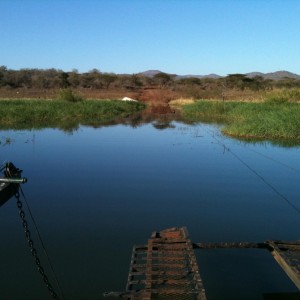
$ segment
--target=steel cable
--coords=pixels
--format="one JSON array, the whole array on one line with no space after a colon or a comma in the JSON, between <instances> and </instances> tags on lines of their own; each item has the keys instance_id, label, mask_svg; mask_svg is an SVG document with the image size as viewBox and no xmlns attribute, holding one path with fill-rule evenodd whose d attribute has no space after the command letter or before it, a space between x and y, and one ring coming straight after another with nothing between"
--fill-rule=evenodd
<instances>
[{"instance_id":1,"label":"steel cable","mask_svg":"<svg viewBox=\"0 0 300 300\"><path fill-rule=\"evenodd\" d=\"M294 204L285 196L277 189L262 176L249 165L244 161L235 153L222 142L218 139L216 138L214 134L211 134L208 130L204 129L204 131L205 131L220 145L224 147L224 149L230 153L246 167L257 177L265 184L271 189L282 199L293 209L298 213L300 213L300 209Z\"/></svg>"}]
</instances>

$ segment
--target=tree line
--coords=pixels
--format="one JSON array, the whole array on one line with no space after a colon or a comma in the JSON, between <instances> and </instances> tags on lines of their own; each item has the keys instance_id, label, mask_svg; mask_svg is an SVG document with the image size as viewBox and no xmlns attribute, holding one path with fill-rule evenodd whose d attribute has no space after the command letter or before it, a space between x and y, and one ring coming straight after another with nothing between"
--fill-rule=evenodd
<instances>
[{"instance_id":1,"label":"tree line","mask_svg":"<svg viewBox=\"0 0 300 300\"><path fill-rule=\"evenodd\" d=\"M57 69L25 69L15 70L9 69L5 66L0 66L0 88L17 89L15 88L36 89L78 88L91 89L103 89L120 88L130 90L137 90L144 87L155 86L161 88L169 88L175 90L196 89L201 90L226 90L226 89L259 91L264 90L270 90L276 88L300 88L300 80L287 77L277 80L266 79L261 76L257 76L250 78L243 74L230 74L225 77L215 78L181 77L174 75L161 72L149 77L142 74L134 74L128 75L109 73L104 73L97 69L94 69L88 72L80 73L75 69L69 72L65 72Z\"/></svg>"}]
</instances>

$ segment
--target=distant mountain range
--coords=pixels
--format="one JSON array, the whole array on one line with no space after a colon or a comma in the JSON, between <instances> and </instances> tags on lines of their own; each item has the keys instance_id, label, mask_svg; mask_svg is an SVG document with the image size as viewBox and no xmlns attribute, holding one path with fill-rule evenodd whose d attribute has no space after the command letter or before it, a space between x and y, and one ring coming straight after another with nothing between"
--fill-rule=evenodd
<instances>
[{"instance_id":1,"label":"distant mountain range","mask_svg":"<svg viewBox=\"0 0 300 300\"><path fill-rule=\"evenodd\" d=\"M195 78L221 78L222 76L216 74L202 75L181 75L166 73L173 76L174 76L179 79L184 78L194 77ZM159 70L149 70L140 73L138 73L147 77L152 77L159 73L163 72Z\"/></svg>"},{"instance_id":2,"label":"distant mountain range","mask_svg":"<svg viewBox=\"0 0 300 300\"><path fill-rule=\"evenodd\" d=\"M286 71L279 71L275 72L267 73L255 72L247 73L243 74L250 78L252 78L256 76L260 76L266 79L279 80L286 78L300 79L300 75ZM179 79L184 78L194 77L197 78L218 78L225 77L216 74L200 75L185 75L169 74L174 76ZM163 72L159 70L148 70L140 73L139 74L149 77L152 77L159 73Z\"/></svg>"},{"instance_id":3,"label":"distant mountain range","mask_svg":"<svg viewBox=\"0 0 300 300\"><path fill-rule=\"evenodd\" d=\"M279 80L280 80L287 77L287 78L300 79L300 75L286 71L276 71L278 72L264 73L258 72L246 73L247 77L252 78L256 76L260 76L266 79Z\"/></svg>"}]
</instances>

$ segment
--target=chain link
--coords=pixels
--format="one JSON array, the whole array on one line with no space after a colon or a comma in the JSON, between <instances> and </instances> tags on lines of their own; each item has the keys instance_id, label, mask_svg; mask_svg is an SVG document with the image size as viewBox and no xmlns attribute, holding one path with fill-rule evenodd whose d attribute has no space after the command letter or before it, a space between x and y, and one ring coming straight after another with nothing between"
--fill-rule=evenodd
<instances>
[{"instance_id":1,"label":"chain link","mask_svg":"<svg viewBox=\"0 0 300 300\"><path fill-rule=\"evenodd\" d=\"M37 267L38 271L42 277L43 280L53 299L55 299L59 300L59 297L58 297L49 281L49 280L42 266L41 265L40 259L38 257L37 251L34 246L33 240L31 238L31 233L28 227L28 224L25 218L25 213L23 209L23 205L20 199L20 195L18 191L15 195L15 196L17 200L17 206L19 210L19 215L25 232L25 236L29 246L30 250L31 253L35 260L35 263Z\"/></svg>"}]
</instances>

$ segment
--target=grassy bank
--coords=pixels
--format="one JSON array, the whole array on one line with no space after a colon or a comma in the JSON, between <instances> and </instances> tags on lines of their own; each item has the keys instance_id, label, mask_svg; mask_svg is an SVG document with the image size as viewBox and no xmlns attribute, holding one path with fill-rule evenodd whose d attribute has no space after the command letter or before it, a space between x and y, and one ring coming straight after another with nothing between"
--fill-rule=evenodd
<instances>
[{"instance_id":1,"label":"grassy bank","mask_svg":"<svg viewBox=\"0 0 300 300\"><path fill-rule=\"evenodd\" d=\"M78 127L79 124L86 125L91 125L98 126L103 124L107 124L128 116L137 112L144 108L144 104L136 102L112 101L88 101L70 102L58 100L9 100L7 101L0 101L0 129L25 129L49 127L54 127L66 129Z\"/></svg>"},{"instance_id":2,"label":"grassy bank","mask_svg":"<svg viewBox=\"0 0 300 300\"><path fill-rule=\"evenodd\" d=\"M196 101L196 103L184 105L182 109L184 119L189 121L196 122L200 121L220 123L224 125L222 129L222 133L232 136L246 138L277 140L290 140L300 143L300 104L283 101L268 99L270 100L259 103L243 102L202 101Z\"/></svg>"}]
</instances>

